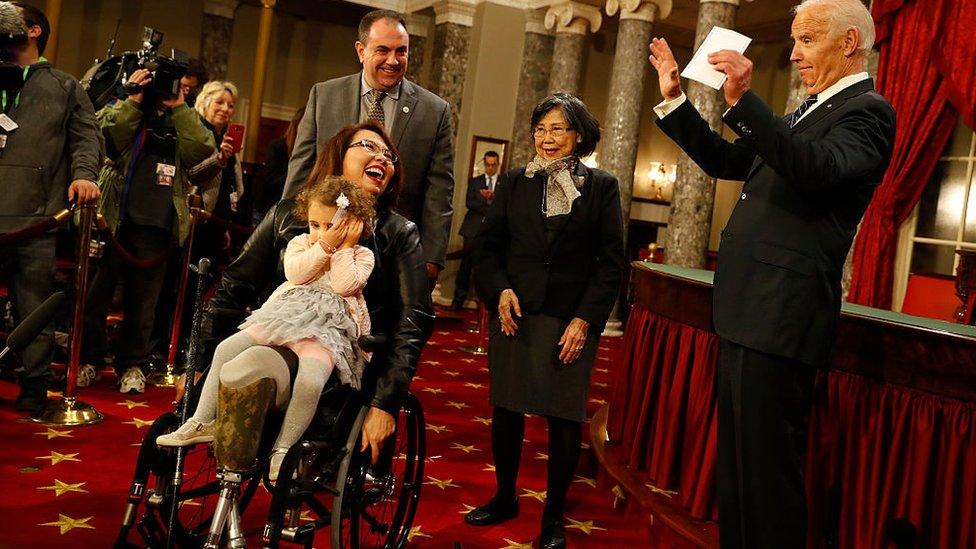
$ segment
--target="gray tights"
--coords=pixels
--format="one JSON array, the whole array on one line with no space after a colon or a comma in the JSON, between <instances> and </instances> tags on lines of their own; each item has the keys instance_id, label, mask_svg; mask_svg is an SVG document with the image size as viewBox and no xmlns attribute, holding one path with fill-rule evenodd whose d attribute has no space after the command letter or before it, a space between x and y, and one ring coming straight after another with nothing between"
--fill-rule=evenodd
<instances>
[{"instance_id":1,"label":"gray tights","mask_svg":"<svg viewBox=\"0 0 976 549\"><path fill-rule=\"evenodd\" d=\"M275 380L276 390L275 406L278 410L287 407L281 431L273 448L288 448L298 441L313 418L322 389L332 369L331 365L310 357L300 357L294 388L291 384L288 364L277 350L258 344L252 336L242 331L222 341L216 348L210 372L207 377L193 418L203 423L211 421L216 417L218 385L237 388L249 385L263 378Z\"/></svg>"}]
</instances>

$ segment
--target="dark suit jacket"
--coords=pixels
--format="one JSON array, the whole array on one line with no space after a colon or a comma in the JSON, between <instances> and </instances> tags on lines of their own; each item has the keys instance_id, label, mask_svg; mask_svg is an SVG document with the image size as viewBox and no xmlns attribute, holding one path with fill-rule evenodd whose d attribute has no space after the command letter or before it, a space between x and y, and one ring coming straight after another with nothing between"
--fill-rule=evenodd
<instances>
[{"instance_id":1,"label":"dark suit jacket","mask_svg":"<svg viewBox=\"0 0 976 549\"><path fill-rule=\"evenodd\" d=\"M420 227L424 260L443 266L449 237L453 211L453 136L450 107L446 101L404 78L391 135L398 148L400 159L396 169L403 171L406 178L395 209ZM315 162L318 152L343 127L358 123L360 116L360 94L361 72L315 84L310 92L305 115L299 126L282 198L294 197L304 184Z\"/></svg>"},{"instance_id":2,"label":"dark suit jacket","mask_svg":"<svg viewBox=\"0 0 976 549\"><path fill-rule=\"evenodd\" d=\"M725 122L741 137L731 144L712 131L689 101L657 123L710 177L745 180L743 192L722 235L713 293L713 319L718 335L749 348L819 366L828 363L841 303L841 272L859 222L890 161L895 131L895 114L889 103L874 91L872 81L866 80L849 86L812 111L792 129L753 93L748 91L725 115Z\"/></svg>"},{"instance_id":3,"label":"dark suit jacket","mask_svg":"<svg viewBox=\"0 0 976 549\"><path fill-rule=\"evenodd\" d=\"M490 205L489 201L482 196L480 191L487 188L487 181L485 175L481 175L470 180L466 193L466 206L467 210L459 232L460 235L467 239L471 239L477 236L479 230L482 222L488 211Z\"/></svg>"},{"instance_id":4,"label":"dark suit jacket","mask_svg":"<svg viewBox=\"0 0 976 549\"><path fill-rule=\"evenodd\" d=\"M541 207L547 177L544 173L530 179L524 176L525 167L512 170L499 177L495 195L478 237L482 242L475 255L475 282L479 296L491 310L496 310L500 292L511 287L518 297L523 314L543 314L565 319L578 317L590 323L590 333L602 332L619 291L626 263L618 183L615 177L604 171L591 169L580 163L577 173L587 178L580 190L581 195L574 203L562 226L550 240L547 233L546 219Z\"/></svg>"}]
</instances>

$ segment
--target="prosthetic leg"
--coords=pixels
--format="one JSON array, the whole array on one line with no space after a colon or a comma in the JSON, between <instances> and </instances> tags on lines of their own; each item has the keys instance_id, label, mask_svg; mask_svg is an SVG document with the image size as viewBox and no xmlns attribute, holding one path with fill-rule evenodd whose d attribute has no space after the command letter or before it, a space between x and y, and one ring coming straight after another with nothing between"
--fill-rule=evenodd
<instances>
[{"instance_id":1,"label":"prosthetic leg","mask_svg":"<svg viewBox=\"0 0 976 549\"><path fill-rule=\"evenodd\" d=\"M246 386L236 387L220 386L218 394L217 413L214 449L221 488L207 540L204 547L208 549L218 549L225 526L228 533L227 547L244 548L245 544L237 503L241 485L245 473L254 467L266 416L276 397L276 382L269 378L262 378Z\"/></svg>"}]
</instances>

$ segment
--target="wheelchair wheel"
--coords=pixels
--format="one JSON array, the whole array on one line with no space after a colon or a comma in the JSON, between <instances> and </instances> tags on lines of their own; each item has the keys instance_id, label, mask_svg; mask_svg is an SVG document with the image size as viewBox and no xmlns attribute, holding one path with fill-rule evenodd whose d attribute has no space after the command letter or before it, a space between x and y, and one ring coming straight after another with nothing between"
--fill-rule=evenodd
<instances>
[{"instance_id":1,"label":"wheelchair wheel","mask_svg":"<svg viewBox=\"0 0 976 549\"><path fill-rule=\"evenodd\" d=\"M425 424L422 409L417 398L409 394L398 416L395 431L381 455L378 465L371 465L371 455L359 451L360 429L352 430L346 445L348 452L340 468L336 484L337 494L334 499L332 518L332 547L338 549L355 549L366 548L401 549L406 544L420 497L426 453Z\"/></svg>"},{"instance_id":2,"label":"wheelchair wheel","mask_svg":"<svg viewBox=\"0 0 976 549\"><path fill-rule=\"evenodd\" d=\"M155 442L156 438L175 429L179 424L175 413L165 413L149 427L141 446L123 524L115 544L117 548L135 546L126 541L134 524L145 547L161 547L166 543L173 498L172 478L176 463L176 449L160 449ZM205 540L220 488L216 475L216 465L211 446L199 444L186 448L183 472L183 480L176 498L178 506L172 536L173 544L182 547L201 547ZM243 513L259 485L257 475L245 480L238 505ZM136 523L140 503L144 506Z\"/></svg>"}]
</instances>

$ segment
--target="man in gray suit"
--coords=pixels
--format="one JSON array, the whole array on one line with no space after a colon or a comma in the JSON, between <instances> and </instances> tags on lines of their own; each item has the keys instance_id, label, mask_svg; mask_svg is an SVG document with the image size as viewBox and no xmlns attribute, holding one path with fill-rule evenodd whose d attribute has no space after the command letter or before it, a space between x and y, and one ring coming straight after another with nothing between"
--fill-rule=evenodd
<instances>
[{"instance_id":1,"label":"man in gray suit","mask_svg":"<svg viewBox=\"0 0 976 549\"><path fill-rule=\"evenodd\" d=\"M355 47L363 68L362 72L318 83L312 87L303 119L299 126L282 198L293 198L304 184L314 164L319 150L343 127L370 119L376 120L384 125L399 149L398 170L402 170L406 177L396 209L418 225L431 286L443 268L453 212L453 136L450 106L443 99L404 78L408 62L409 38L402 15L391 10L373 10L362 18Z\"/></svg>"}]
</instances>

